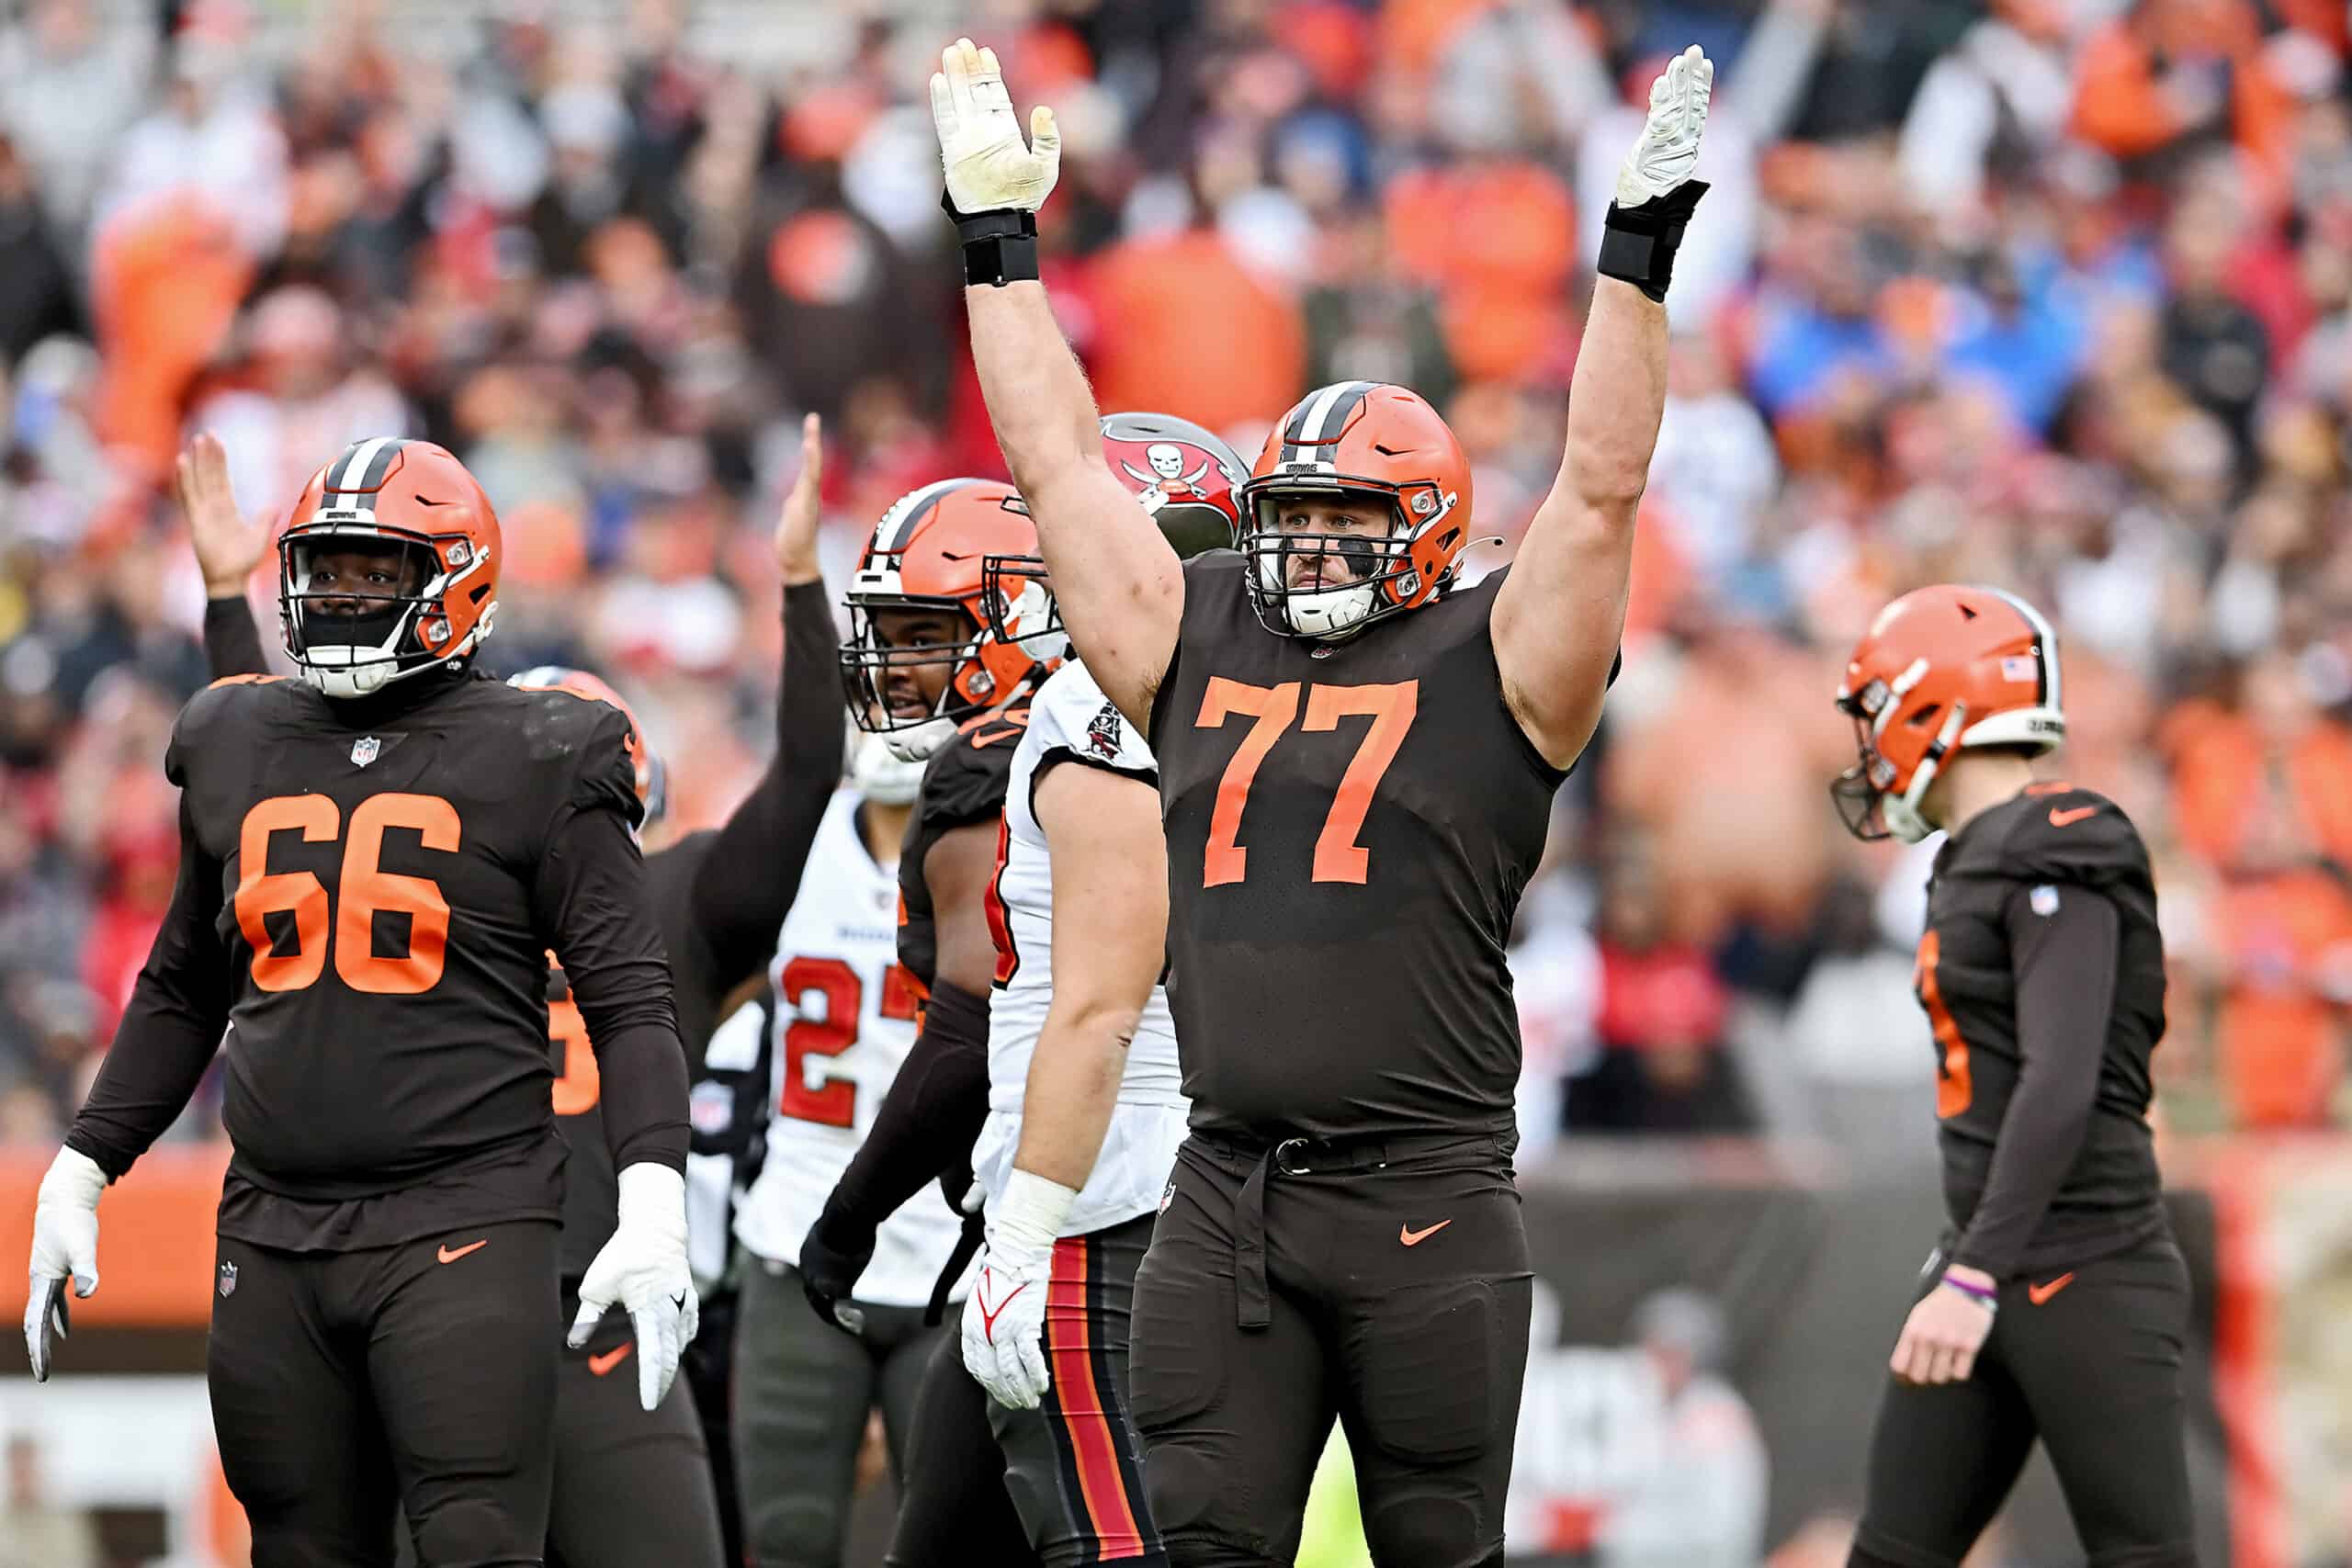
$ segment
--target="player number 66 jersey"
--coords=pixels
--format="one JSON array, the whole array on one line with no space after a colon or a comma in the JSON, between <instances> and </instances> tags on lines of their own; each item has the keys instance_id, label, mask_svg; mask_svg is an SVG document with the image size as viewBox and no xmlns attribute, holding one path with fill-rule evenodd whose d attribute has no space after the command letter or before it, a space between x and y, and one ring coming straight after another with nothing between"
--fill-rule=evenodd
<instances>
[{"instance_id":1,"label":"player number 66 jersey","mask_svg":"<svg viewBox=\"0 0 2352 1568\"><path fill-rule=\"evenodd\" d=\"M858 830L855 792L837 791L820 828L795 901L782 929L771 977L777 998L774 1115L763 1170L736 1213L736 1237L763 1258L797 1264L799 1246L865 1137L915 1038L918 989L897 960L896 915L899 889L895 867L876 864ZM960 1234L960 1220L928 1190L900 1208L879 1228L876 1256L860 1280L856 1299L884 1305L923 1306Z\"/></svg>"},{"instance_id":2,"label":"player number 66 jersey","mask_svg":"<svg viewBox=\"0 0 2352 1568\"><path fill-rule=\"evenodd\" d=\"M1017 1148L1029 1066L1052 998L1052 870L1047 843L1033 811L1038 775L1058 765L1083 765L1120 773L1157 788L1157 764L1148 747L1080 663L1065 664L1039 688L1012 762L1000 836L999 869L987 896L988 913L998 953L989 1028L989 1114L973 1155L976 1172L991 1202L1009 1178ZM1155 1211L1185 1130L1189 1103L1182 1092L1174 1029L1164 987L1155 985L1127 1055L1115 1108L1095 1166L1062 1228L1065 1235L1081 1235Z\"/></svg>"}]
</instances>

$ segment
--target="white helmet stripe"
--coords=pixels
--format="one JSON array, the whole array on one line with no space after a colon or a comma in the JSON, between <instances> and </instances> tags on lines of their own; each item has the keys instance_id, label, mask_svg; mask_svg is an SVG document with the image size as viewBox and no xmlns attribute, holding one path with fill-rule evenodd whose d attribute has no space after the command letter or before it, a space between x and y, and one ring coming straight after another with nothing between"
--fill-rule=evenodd
<instances>
[{"instance_id":1,"label":"white helmet stripe","mask_svg":"<svg viewBox=\"0 0 2352 1568\"><path fill-rule=\"evenodd\" d=\"M2033 632L2038 643L2042 681L2039 705L2063 712L2059 652L2056 635L2052 626L2030 604L2018 596L1996 588L1988 590L2018 613Z\"/></svg>"},{"instance_id":2,"label":"white helmet stripe","mask_svg":"<svg viewBox=\"0 0 2352 1568\"><path fill-rule=\"evenodd\" d=\"M370 468L387 447L396 447L400 442L398 437L376 437L353 444L338 473L331 475L325 489L325 497L339 492L356 492L367 490Z\"/></svg>"},{"instance_id":3,"label":"white helmet stripe","mask_svg":"<svg viewBox=\"0 0 2352 1568\"><path fill-rule=\"evenodd\" d=\"M942 495L975 481L960 477L935 481L907 495L890 508L877 525L871 547L875 553L896 554L905 548L917 525L928 514Z\"/></svg>"}]
</instances>

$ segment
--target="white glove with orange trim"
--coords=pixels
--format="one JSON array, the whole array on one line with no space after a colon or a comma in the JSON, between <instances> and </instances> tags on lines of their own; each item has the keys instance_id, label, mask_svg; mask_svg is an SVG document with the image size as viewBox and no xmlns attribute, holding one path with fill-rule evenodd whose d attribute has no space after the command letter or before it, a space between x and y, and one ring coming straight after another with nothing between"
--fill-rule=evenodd
<instances>
[{"instance_id":1,"label":"white glove with orange trim","mask_svg":"<svg viewBox=\"0 0 2352 1568\"><path fill-rule=\"evenodd\" d=\"M999 1404L1012 1409L1036 1409L1051 1382L1043 1341L1054 1247L1077 1194L1071 1188L1015 1168L990 1213L981 1271L965 1305L961 1333L962 1356L967 1369Z\"/></svg>"}]
</instances>

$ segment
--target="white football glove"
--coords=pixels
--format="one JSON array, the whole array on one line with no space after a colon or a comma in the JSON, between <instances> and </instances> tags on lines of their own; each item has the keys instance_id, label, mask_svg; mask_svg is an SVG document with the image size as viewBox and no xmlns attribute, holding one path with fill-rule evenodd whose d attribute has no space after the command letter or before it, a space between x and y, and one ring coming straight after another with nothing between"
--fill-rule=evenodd
<instances>
[{"instance_id":1,"label":"white football glove","mask_svg":"<svg viewBox=\"0 0 2352 1568\"><path fill-rule=\"evenodd\" d=\"M1714 66L1695 44L1673 60L1652 85L1645 125L1620 170L1613 198L1620 207L1632 208L1670 192L1689 180L1694 173L1710 104Z\"/></svg>"},{"instance_id":2,"label":"white football glove","mask_svg":"<svg viewBox=\"0 0 2352 1568\"><path fill-rule=\"evenodd\" d=\"M638 1351L640 1404L649 1413L658 1408L673 1383L684 1348L699 1330L699 1305L688 1261L684 1177L661 1165L639 1161L618 1172L617 1226L582 1277L580 1308L566 1342L575 1349L584 1346L605 1312L617 1302L630 1318Z\"/></svg>"},{"instance_id":3,"label":"white football glove","mask_svg":"<svg viewBox=\"0 0 2352 1568\"><path fill-rule=\"evenodd\" d=\"M1014 1409L1035 1409L1051 1383L1043 1341L1053 1251L1060 1228L1078 1193L1069 1187L1016 1168L992 1210L982 1269L964 1308L961 1334L962 1357L968 1371L1000 1404Z\"/></svg>"},{"instance_id":4,"label":"white football glove","mask_svg":"<svg viewBox=\"0 0 2352 1568\"><path fill-rule=\"evenodd\" d=\"M89 1298L98 1289L96 1207L107 1178L94 1161L69 1147L57 1155L38 1189L29 1268L29 1290L23 1325L32 1375L37 1382L45 1382L51 1366L51 1336L62 1339L70 1330L64 1285L70 1274L76 1297Z\"/></svg>"},{"instance_id":5,"label":"white football glove","mask_svg":"<svg viewBox=\"0 0 2352 1568\"><path fill-rule=\"evenodd\" d=\"M1032 110L1030 139L1024 140L993 51L977 48L969 39L961 39L942 52L942 70L930 78L932 109L943 155L947 193L957 211L966 214L1009 209L1035 212L1043 207L1057 178L1061 142L1052 111L1041 104Z\"/></svg>"}]
</instances>

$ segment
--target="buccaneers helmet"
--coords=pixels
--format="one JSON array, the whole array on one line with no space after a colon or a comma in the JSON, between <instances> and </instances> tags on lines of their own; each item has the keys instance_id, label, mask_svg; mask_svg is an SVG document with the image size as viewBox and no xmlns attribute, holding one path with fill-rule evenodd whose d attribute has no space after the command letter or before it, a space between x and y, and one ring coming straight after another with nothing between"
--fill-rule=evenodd
<instances>
[{"instance_id":1,"label":"buccaneers helmet","mask_svg":"<svg viewBox=\"0 0 2352 1568\"><path fill-rule=\"evenodd\" d=\"M645 736L644 728L630 705L604 680L583 670L556 665L537 666L510 677L505 683L519 690L559 690L584 699L607 703L621 711L630 724L630 754L635 769L635 789L642 807L642 827L650 828L666 814L666 770Z\"/></svg>"},{"instance_id":2,"label":"buccaneers helmet","mask_svg":"<svg viewBox=\"0 0 2352 1568\"><path fill-rule=\"evenodd\" d=\"M2059 746L2065 732L2055 633L2044 617L2023 599L1993 588L1945 584L1921 588L1896 599L1881 612L1852 653L1836 700L1855 723L1860 760L1830 785L1840 817L1858 838L1919 841L1935 830L1920 808L1942 761L1957 749L2002 747L2040 754Z\"/></svg>"},{"instance_id":3,"label":"buccaneers helmet","mask_svg":"<svg viewBox=\"0 0 2352 1568\"><path fill-rule=\"evenodd\" d=\"M1105 457L1113 472L1136 497L1182 560L1214 548L1232 548L1237 541L1239 518L1236 492L1248 470L1229 445L1199 425L1167 414L1123 412L1101 418ZM991 555L983 567L989 607L1019 605L1032 582L1046 582L1044 560L1035 555ZM1049 625L1057 629L1061 625L1057 604Z\"/></svg>"},{"instance_id":4,"label":"buccaneers helmet","mask_svg":"<svg viewBox=\"0 0 2352 1568\"><path fill-rule=\"evenodd\" d=\"M1327 386L1309 394L1283 415L1239 493L1249 595L1262 624L1280 634L1325 638L1344 637L1382 617L1427 604L1444 588L1467 541L1472 491L1469 461L1445 422L1427 401L1407 389L1390 384L1353 381ZM1366 501L1387 506L1392 515L1386 537L1286 530L1282 525L1287 501L1313 498ZM1355 564L1358 578L1340 586L1291 587L1287 567L1297 555L1337 557Z\"/></svg>"},{"instance_id":5,"label":"buccaneers helmet","mask_svg":"<svg viewBox=\"0 0 2352 1568\"><path fill-rule=\"evenodd\" d=\"M387 437L358 441L312 476L295 503L278 544L281 615L286 649L309 683L332 698L365 697L390 682L470 655L491 633L502 547L497 521L488 498L469 470L448 450L429 442ZM383 590L314 585L313 578L325 558L356 554L382 557L391 581ZM314 600L356 606L347 613L333 614Z\"/></svg>"},{"instance_id":6,"label":"buccaneers helmet","mask_svg":"<svg viewBox=\"0 0 2352 1568\"><path fill-rule=\"evenodd\" d=\"M881 518L861 557L847 596L853 634L840 653L845 694L852 717L863 729L882 735L894 754L907 762L925 760L963 722L1044 678L1067 653L1067 640L1052 622L1050 599L1041 581L1026 582L1016 603L989 607L983 569L990 555L1034 556L1037 548L1035 528L1020 496L1005 483L955 478L925 486L899 499ZM963 640L889 647L879 637L874 616L892 610L945 611L961 620ZM931 712L911 716L892 714L887 687L891 672L934 665L949 667L949 680Z\"/></svg>"}]
</instances>

